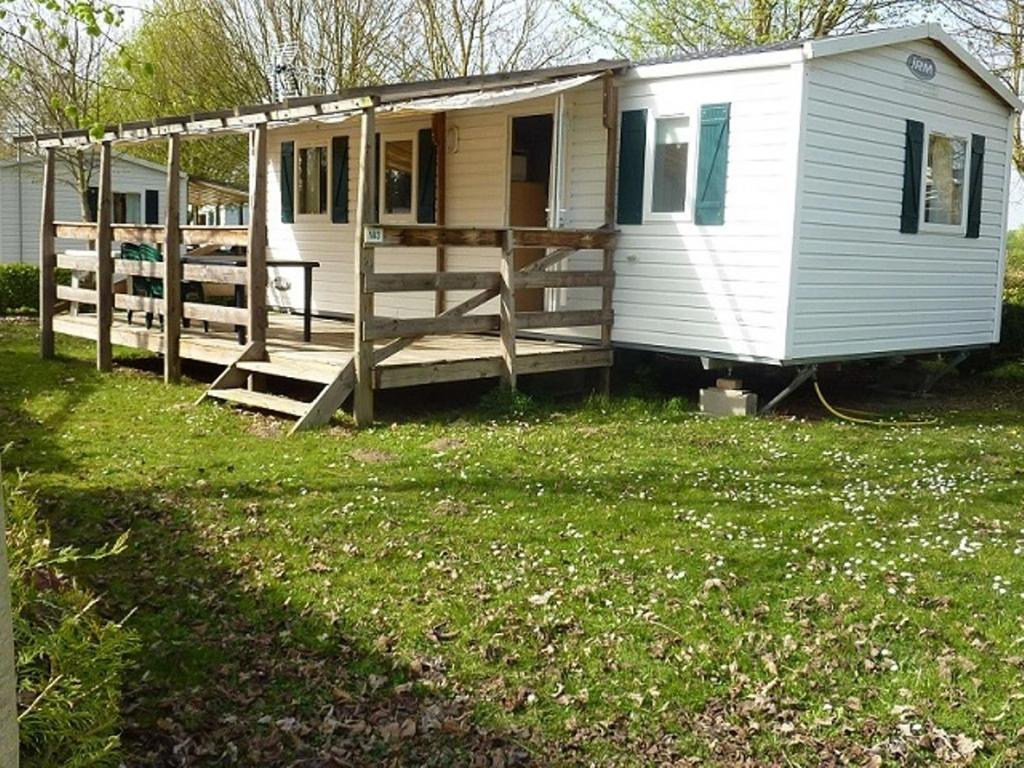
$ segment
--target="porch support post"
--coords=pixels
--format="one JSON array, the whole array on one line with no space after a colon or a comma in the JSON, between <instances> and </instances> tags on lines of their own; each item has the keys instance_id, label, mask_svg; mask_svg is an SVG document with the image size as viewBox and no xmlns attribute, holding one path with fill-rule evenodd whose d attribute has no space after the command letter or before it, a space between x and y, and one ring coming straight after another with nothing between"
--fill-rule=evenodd
<instances>
[{"instance_id":1,"label":"porch support post","mask_svg":"<svg viewBox=\"0 0 1024 768\"><path fill-rule=\"evenodd\" d=\"M98 193L98 207L96 241L97 263L96 269L97 321L97 370L109 372L112 368L111 328L113 319L113 295L112 234L113 197L112 184L112 146L110 140L101 143L100 158L100 175Z\"/></svg>"},{"instance_id":2,"label":"porch support post","mask_svg":"<svg viewBox=\"0 0 1024 768\"><path fill-rule=\"evenodd\" d=\"M39 260L40 274L39 314L40 330L40 354L43 359L53 358L55 352L53 322L56 300L55 273L56 263L54 223L54 192L55 150L51 147L45 150L43 177Z\"/></svg>"},{"instance_id":3,"label":"porch support post","mask_svg":"<svg viewBox=\"0 0 1024 768\"><path fill-rule=\"evenodd\" d=\"M501 278L499 300L500 340L503 365L502 370L502 383L506 388L515 390L517 381L515 344L516 340L515 268L513 231L507 228L503 234L503 239L500 269Z\"/></svg>"},{"instance_id":4,"label":"porch support post","mask_svg":"<svg viewBox=\"0 0 1024 768\"><path fill-rule=\"evenodd\" d=\"M359 148L357 205L355 210L354 277L354 366L355 380L353 414L357 427L365 427L372 424L374 407L373 398L373 363L374 341L366 339L366 323L372 318L374 311L374 294L367 290L367 280L374 272L374 248L365 243L365 227L373 221L376 180L374 172L375 164L375 106L362 110L361 121L361 138Z\"/></svg>"},{"instance_id":5,"label":"porch support post","mask_svg":"<svg viewBox=\"0 0 1024 768\"><path fill-rule=\"evenodd\" d=\"M163 296L164 300L164 378L167 383L177 383L181 376L180 343L182 319L182 280L180 214L180 145L178 136L172 133L168 140L165 227Z\"/></svg>"},{"instance_id":6,"label":"porch support post","mask_svg":"<svg viewBox=\"0 0 1024 768\"><path fill-rule=\"evenodd\" d=\"M613 72L606 72L603 78L603 115L606 132L606 173L604 195L604 227L610 229L615 228L619 125L618 99ZM601 311L610 316L613 308L613 282L607 282L602 289ZM614 248L608 244L603 250L602 270L610 274L614 274ZM607 396L610 391L611 367L604 367L599 370L599 391ZM610 349L612 342L612 320L607 320L601 326L601 346Z\"/></svg>"},{"instance_id":7,"label":"porch support post","mask_svg":"<svg viewBox=\"0 0 1024 768\"><path fill-rule=\"evenodd\" d=\"M266 220L267 186L266 182L268 154L266 123L257 124L250 135L249 190L250 218L247 245L247 273L248 341L265 343L267 326L266 300L267 284L266 248L267 239Z\"/></svg>"},{"instance_id":8,"label":"porch support post","mask_svg":"<svg viewBox=\"0 0 1024 768\"><path fill-rule=\"evenodd\" d=\"M441 112L434 115L432 121L432 132L437 153L436 186L435 198L436 202L436 225L443 228L446 223L446 175L447 153L446 143L447 131L447 112ZM444 272L447 268L446 248L443 243L436 246L436 272ZM446 310L446 291L439 288L435 294L435 315L441 315Z\"/></svg>"}]
</instances>

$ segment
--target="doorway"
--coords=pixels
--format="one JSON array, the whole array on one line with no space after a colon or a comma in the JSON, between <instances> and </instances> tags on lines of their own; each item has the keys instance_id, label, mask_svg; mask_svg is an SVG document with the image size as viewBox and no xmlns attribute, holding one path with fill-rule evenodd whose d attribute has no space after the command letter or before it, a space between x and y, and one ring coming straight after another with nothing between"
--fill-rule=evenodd
<instances>
[{"instance_id":1,"label":"doorway","mask_svg":"<svg viewBox=\"0 0 1024 768\"><path fill-rule=\"evenodd\" d=\"M512 135L510 164L509 225L524 227L547 227L549 223L549 202L554 118L551 113L512 118ZM524 289L516 292L516 307L524 311L541 311L544 307L544 289ZM515 256L515 268L521 269L544 255L545 249L541 248L517 249Z\"/></svg>"}]
</instances>

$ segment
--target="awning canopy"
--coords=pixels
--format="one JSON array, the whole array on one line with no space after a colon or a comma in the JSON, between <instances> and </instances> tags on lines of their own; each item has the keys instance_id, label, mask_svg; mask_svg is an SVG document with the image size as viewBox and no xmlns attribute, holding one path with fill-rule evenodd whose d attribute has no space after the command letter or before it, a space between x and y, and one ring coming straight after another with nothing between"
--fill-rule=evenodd
<instances>
[{"instance_id":1,"label":"awning canopy","mask_svg":"<svg viewBox=\"0 0 1024 768\"><path fill-rule=\"evenodd\" d=\"M247 191L225 184L195 177L190 177L188 181L187 200L189 205L196 206L203 206L242 205L248 203L248 195Z\"/></svg>"},{"instance_id":2,"label":"awning canopy","mask_svg":"<svg viewBox=\"0 0 1024 768\"><path fill-rule=\"evenodd\" d=\"M87 130L34 134L15 137L14 142L44 147L80 147L99 142L140 142L163 139L171 135L189 136L249 132L255 125L264 124L273 127L309 121L340 122L372 106L388 112L411 110L431 112L452 109L465 109L511 103L576 87L604 73L617 72L629 64L624 60L601 60L584 64L439 80L355 88L329 95L292 98L279 103L245 106L199 114L173 116L107 126L97 136Z\"/></svg>"}]
</instances>

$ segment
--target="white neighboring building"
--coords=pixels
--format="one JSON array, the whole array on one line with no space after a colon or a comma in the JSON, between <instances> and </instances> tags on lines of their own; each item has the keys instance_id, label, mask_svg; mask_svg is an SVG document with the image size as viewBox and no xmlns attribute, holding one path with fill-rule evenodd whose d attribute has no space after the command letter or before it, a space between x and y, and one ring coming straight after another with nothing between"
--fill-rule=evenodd
<instances>
[{"instance_id":1,"label":"white neighboring building","mask_svg":"<svg viewBox=\"0 0 1024 768\"><path fill-rule=\"evenodd\" d=\"M31 157L20 161L12 160L0 162L0 263L38 263L42 163L37 157ZM115 156L112 167L114 195L114 221L119 223L158 224L163 222L166 208L166 170L163 166L124 154ZM58 159L56 163L57 177L55 187L55 213L57 221L79 221L83 218L80 197L69 166ZM187 175L182 172L180 186L180 210L186 211ZM98 166L91 177L98 183ZM95 184L90 199L95 202Z\"/></svg>"}]
</instances>

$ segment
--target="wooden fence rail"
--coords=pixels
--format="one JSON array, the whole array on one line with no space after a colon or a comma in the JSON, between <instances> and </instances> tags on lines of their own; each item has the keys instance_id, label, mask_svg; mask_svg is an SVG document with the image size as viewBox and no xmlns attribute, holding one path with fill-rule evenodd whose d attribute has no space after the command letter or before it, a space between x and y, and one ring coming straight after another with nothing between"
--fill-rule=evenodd
<instances>
[{"instance_id":1,"label":"wooden fence rail","mask_svg":"<svg viewBox=\"0 0 1024 768\"><path fill-rule=\"evenodd\" d=\"M602 270L545 271L580 250L600 250L607 255L614 244L615 230L605 229L472 228L429 225L365 225L359 247L363 255L357 268L358 301L369 310L356 320L355 356L368 355L363 365L372 373L373 368L420 337L433 335L497 332L501 340L503 380L514 388L517 374L516 339L518 331L592 326L602 328L598 349L610 349L610 329L614 318L611 305L614 273L607 257ZM375 272L375 248L420 247L469 246L501 249L498 271L379 273ZM396 318L373 314L375 293L451 290L478 290L476 295L431 317ZM597 309L552 311L523 311L516 308L516 292L523 289L601 288L601 307ZM513 267L516 249L551 249L543 256L520 270ZM498 314L468 314L494 298L498 300ZM383 339L393 339L383 347L373 348L373 343Z\"/></svg>"}]
</instances>

